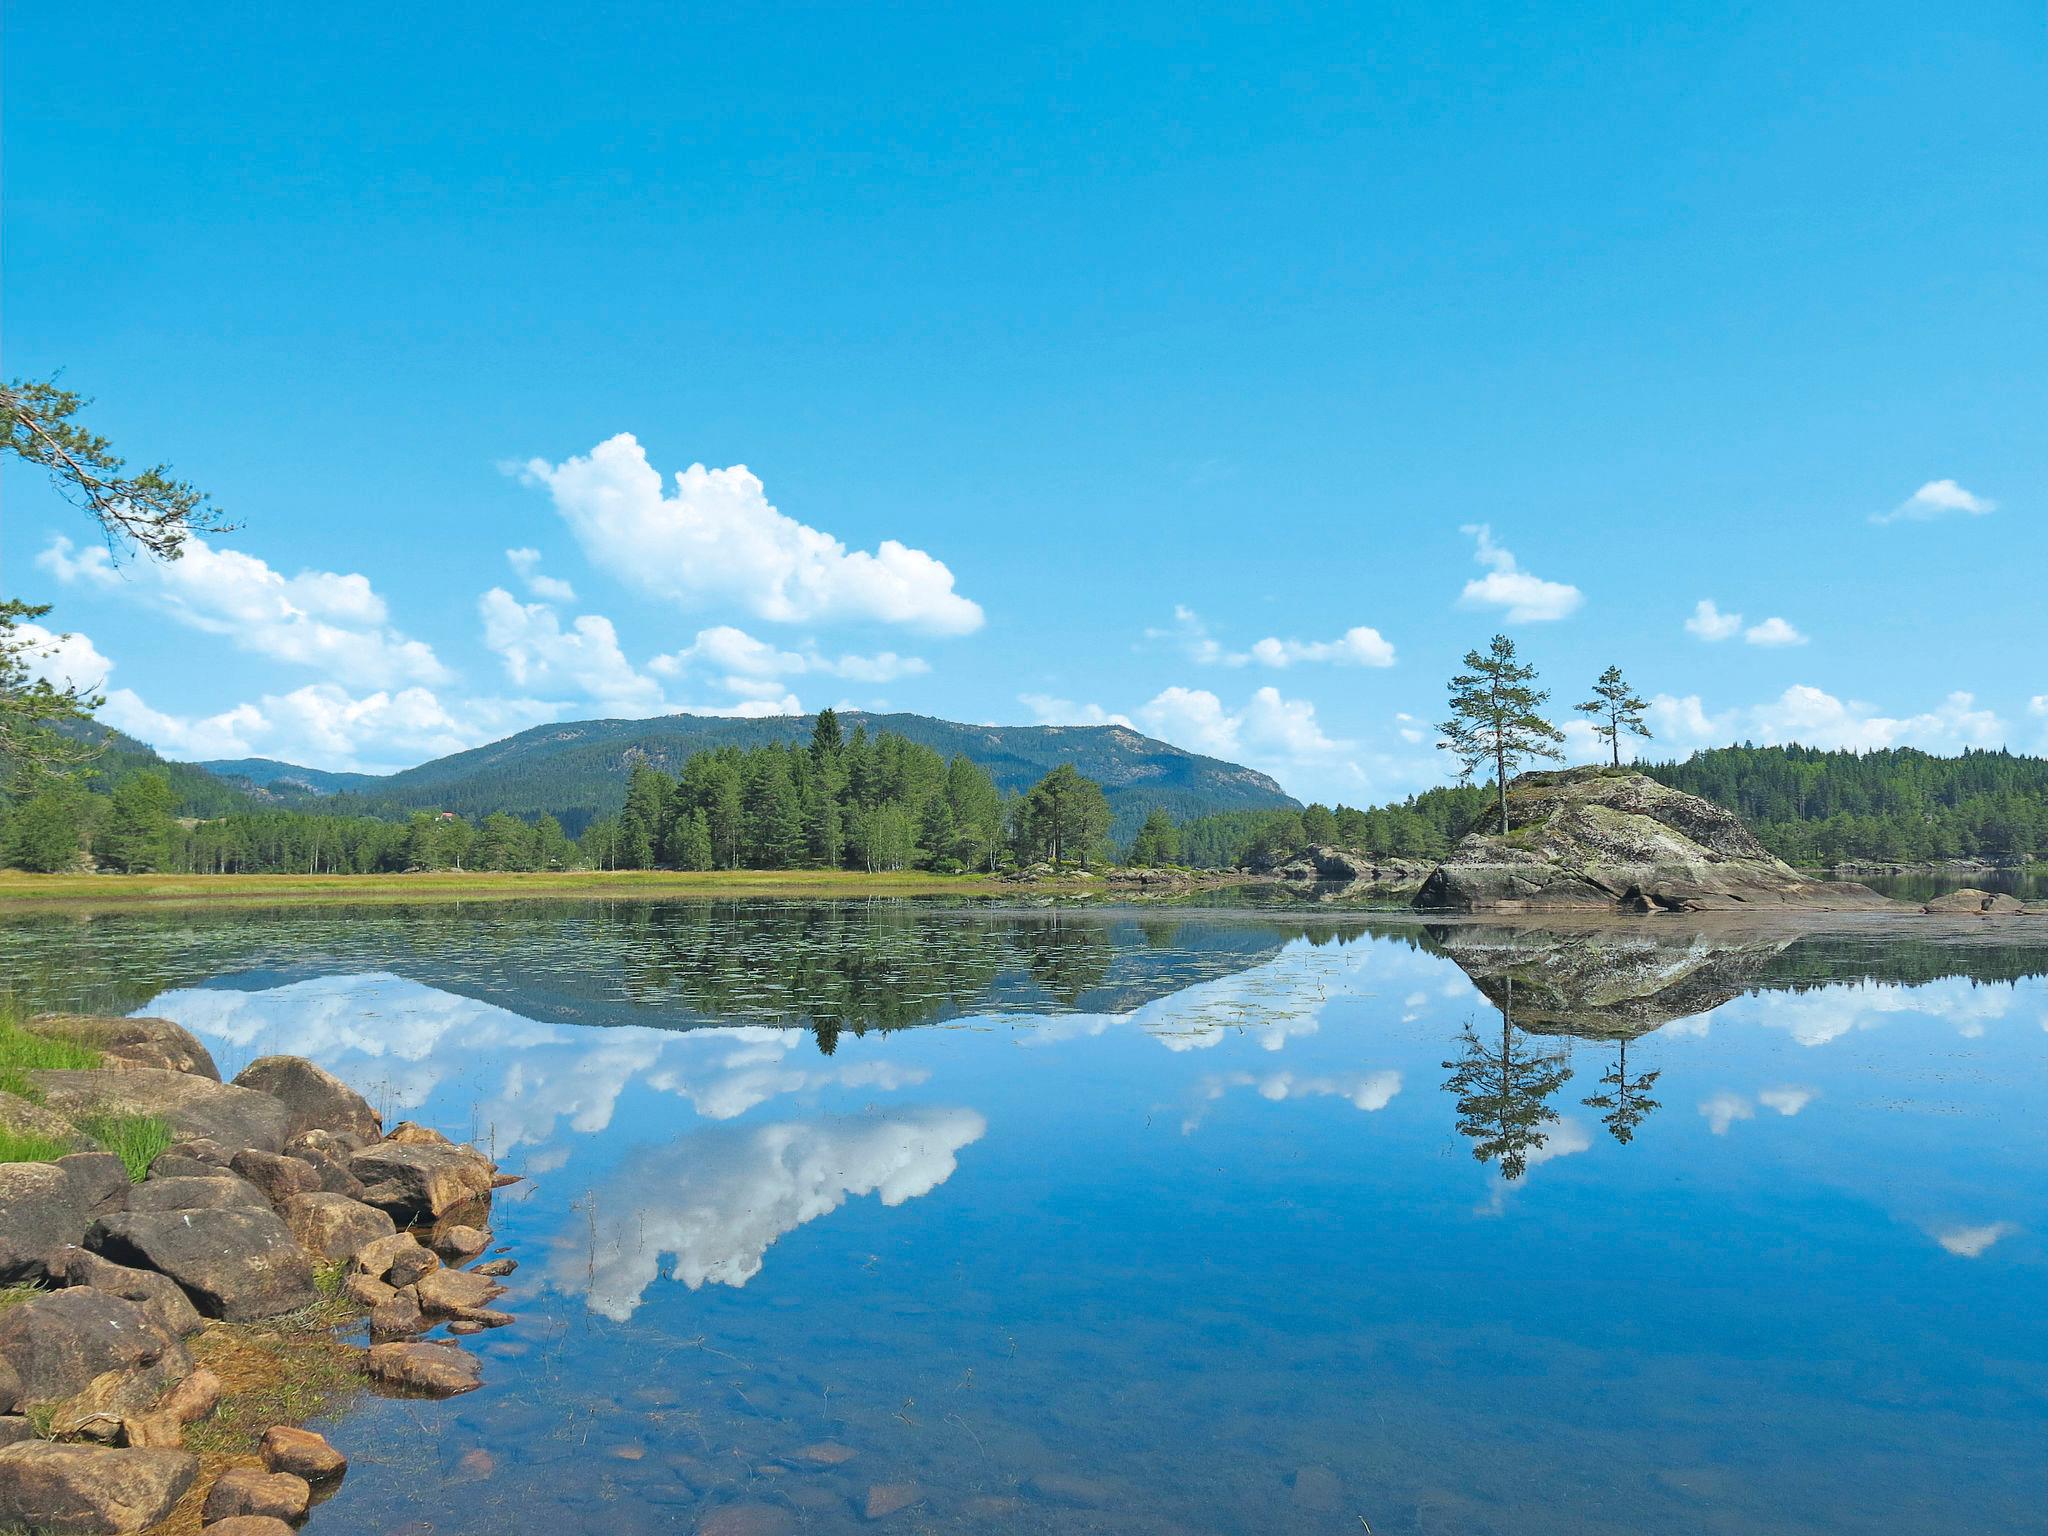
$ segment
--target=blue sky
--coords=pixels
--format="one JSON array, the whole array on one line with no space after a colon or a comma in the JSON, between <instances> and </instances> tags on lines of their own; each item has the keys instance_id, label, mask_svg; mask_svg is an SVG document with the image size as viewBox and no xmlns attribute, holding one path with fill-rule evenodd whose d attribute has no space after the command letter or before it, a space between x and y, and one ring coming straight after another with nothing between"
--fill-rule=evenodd
<instances>
[{"instance_id":1,"label":"blue sky","mask_svg":"<svg viewBox=\"0 0 2048 1536\"><path fill-rule=\"evenodd\" d=\"M1443 777L1429 729L1459 655L1504 627L1569 706L1610 660L1657 698L1658 753L1733 739L2048 748L2045 500L2048 404L2048 87L2038 6L1991 6L1030 8L1028 15L935 8L447 7L399 22L276 7L108 7L88 29L54 11L11 13L6 53L5 372L63 375L131 460L170 460L243 524L169 571L105 563L89 526L17 465L6 468L0 588L55 605L52 668L106 683L109 719L178 757L265 755L331 767L396 767L548 719L853 704L1002 722L1123 717L1164 738L1267 768L1298 794L1367 804Z\"/></svg>"}]
</instances>

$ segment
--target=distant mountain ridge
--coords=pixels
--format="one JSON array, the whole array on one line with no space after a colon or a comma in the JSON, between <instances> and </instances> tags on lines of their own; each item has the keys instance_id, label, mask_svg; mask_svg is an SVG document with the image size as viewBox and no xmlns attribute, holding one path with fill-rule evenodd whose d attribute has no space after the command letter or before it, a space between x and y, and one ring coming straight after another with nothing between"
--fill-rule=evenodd
<instances>
[{"instance_id":1,"label":"distant mountain ridge","mask_svg":"<svg viewBox=\"0 0 2048 1536\"><path fill-rule=\"evenodd\" d=\"M679 714L646 719L567 722L536 727L490 744L387 775L336 774L263 759L221 760L196 765L263 798L357 812L447 810L474 817L501 811L531 819L553 813L573 836L592 820L621 809L629 768L639 760L674 774L692 753L715 747L808 741L816 715L739 718ZM949 756L962 753L985 768L1004 792L1020 792L1062 762L1104 785L1118 837L1127 837L1152 808L1163 808L1179 820L1223 810L1298 807L1275 780L1248 767L1186 751L1122 726L978 726L913 714L876 714L848 711L840 714L843 729L900 735Z\"/></svg>"}]
</instances>

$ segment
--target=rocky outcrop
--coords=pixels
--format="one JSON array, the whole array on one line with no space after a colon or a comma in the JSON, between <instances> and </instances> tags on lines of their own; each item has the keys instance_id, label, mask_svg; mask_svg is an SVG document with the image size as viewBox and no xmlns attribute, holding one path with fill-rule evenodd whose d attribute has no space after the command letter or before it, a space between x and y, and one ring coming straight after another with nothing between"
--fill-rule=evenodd
<instances>
[{"instance_id":1,"label":"rocky outcrop","mask_svg":"<svg viewBox=\"0 0 2048 1536\"><path fill-rule=\"evenodd\" d=\"M1732 812L1632 772L1598 768L1523 774L1507 788L1509 833L1474 829L1429 876L1414 903L1424 909L1505 912L1702 912L1788 909L1824 911L1889 909L1893 904L1861 885L1812 880L1771 855Z\"/></svg>"},{"instance_id":2,"label":"rocky outcrop","mask_svg":"<svg viewBox=\"0 0 2048 1536\"><path fill-rule=\"evenodd\" d=\"M1958 915L1981 916L2020 915L2037 910L2010 894L1966 887L1933 899L1922 906L1922 913L1929 915Z\"/></svg>"},{"instance_id":3,"label":"rocky outcrop","mask_svg":"<svg viewBox=\"0 0 2048 1536\"><path fill-rule=\"evenodd\" d=\"M94 1145L81 1130L103 1116L152 1116L168 1122L178 1140L136 1184L121 1159L96 1149L62 1153L52 1161L0 1165L0 1283L25 1280L56 1288L0 1310L0 1530L134 1531L163 1519L194 1482L196 1461L182 1450L185 1426L214 1410L223 1384L195 1365L184 1340L215 1319L228 1324L277 1318L320 1301L315 1261L344 1262L348 1297L409 1336L440 1326L463 1334L513 1321L487 1305L503 1292L494 1275L448 1269L412 1225L454 1260L472 1259L489 1245L490 1193L504 1178L483 1155L417 1123L398 1126L387 1138L369 1105L328 1073L293 1057L267 1057L224 1086L200 1043L164 1020L91 1020L67 1014L37 1021L103 1051L105 1067L29 1075L45 1106L0 1093L54 1148ZM262 1440L263 1467L231 1467L186 1510L225 1536L276 1536L305 1519L314 1490L340 1477L347 1460L318 1434L277 1425ZM441 1397L480 1386L481 1364L454 1341L408 1341L366 1350L362 1375L385 1391Z\"/></svg>"},{"instance_id":4,"label":"rocky outcrop","mask_svg":"<svg viewBox=\"0 0 2048 1536\"><path fill-rule=\"evenodd\" d=\"M27 1027L35 1034L70 1040L99 1052L107 1067L160 1069L196 1075L218 1083L221 1076L207 1048L190 1032L169 1019L146 1017L106 1017L52 1012L35 1017Z\"/></svg>"},{"instance_id":5,"label":"rocky outcrop","mask_svg":"<svg viewBox=\"0 0 2048 1536\"><path fill-rule=\"evenodd\" d=\"M198 1459L183 1450L115 1448L34 1440L0 1449L0 1527L87 1533L127 1533L140 1531L162 1520L196 1479Z\"/></svg>"}]
</instances>

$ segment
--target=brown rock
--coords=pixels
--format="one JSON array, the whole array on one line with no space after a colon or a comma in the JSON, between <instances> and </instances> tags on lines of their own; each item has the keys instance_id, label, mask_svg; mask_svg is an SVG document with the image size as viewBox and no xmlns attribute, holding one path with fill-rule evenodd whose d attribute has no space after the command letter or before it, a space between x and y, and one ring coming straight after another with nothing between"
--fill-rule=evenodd
<instances>
[{"instance_id":1,"label":"brown rock","mask_svg":"<svg viewBox=\"0 0 2048 1536\"><path fill-rule=\"evenodd\" d=\"M98 1220L86 1234L86 1246L117 1262L160 1270L178 1282L202 1314L232 1322L247 1321L295 1310L319 1300L310 1259L281 1221L267 1208L118 1213Z\"/></svg>"},{"instance_id":2,"label":"brown rock","mask_svg":"<svg viewBox=\"0 0 2048 1536\"><path fill-rule=\"evenodd\" d=\"M349 1298L365 1308L373 1308L387 1301L396 1293L396 1289L382 1280L359 1274L351 1274L344 1283L344 1292Z\"/></svg>"},{"instance_id":3,"label":"brown rock","mask_svg":"<svg viewBox=\"0 0 2048 1536\"><path fill-rule=\"evenodd\" d=\"M435 1397L447 1397L474 1390L481 1385L481 1367L477 1359L454 1345L428 1342L375 1344L369 1348L364 1357L364 1370L371 1380L391 1391Z\"/></svg>"},{"instance_id":4,"label":"brown rock","mask_svg":"<svg viewBox=\"0 0 2048 1536\"><path fill-rule=\"evenodd\" d=\"M236 1076L236 1084L269 1094L283 1103L291 1112L290 1135L317 1129L372 1139L382 1134L381 1118L360 1094L314 1063L296 1056L278 1055L257 1059Z\"/></svg>"},{"instance_id":5,"label":"brown rock","mask_svg":"<svg viewBox=\"0 0 2048 1536\"><path fill-rule=\"evenodd\" d=\"M480 1447L472 1447L464 1452L457 1460L455 1471L461 1480L484 1480L495 1474L495 1459L488 1450Z\"/></svg>"},{"instance_id":6,"label":"brown rock","mask_svg":"<svg viewBox=\"0 0 2048 1536\"><path fill-rule=\"evenodd\" d=\"M423 1275L415 1284L420 1306L429 1316L463 1317L485 1307L505 1290L488 1278L462 1271L440 1268Z\"/></svg>"},{"instance_id":7,"label":"brown rock","mask_svg":"<svg viewBox=\"0 0 2048 1536\"><path fill-rule=\"evenodd\" d=\"M41 1279L54 1252L79 1241L91 1219L79 1204L75 1183L54 1163L0 1163L0 1284Z\"/></svg>"},{"instance_id":8,"label":"brown rock","mask_svg":"<svg viewBox=\"0 0 2048 1536\"><path fill-rule=\"evenodd\" d=\"M392 1296L372 1309L369 1318L369 1326L373 1335L383 1338L394 1338L414 1335L425 1331L427 1326L415 1288L410 1286L392 1292Z\"/></svg>"},{"instance_id":9,"label":"brown rock","mask_svg":"<svg viewBox=\"0 0 2048 1536\"><path fill-rule=\"evenodd\" d=\"M125 1207L131 1186L130 1176L120 1158L109 1152L78 1152L58 1158L55 1164L72 1183L74 1196L89 1218Z\"/></svg>"},{"instance_id":10,"label":"brown rock","mask_svg":"<svg viewBox=\"0 0 2048 1536\"><path fill-rule=\"evenodd\" d=\"M222 1391L221 1379L209 1369L197 1368L155 1404L155 1411L169 1416L183 1426L211 1416L217 1407Z\"/></svg>"},{"instance_id":11,"label":"brown rock","mask_svg":"<svg viewBox=\"0 0 2048 1536\"><path fill-rule=\"evenodd\" d=\"M318 1258L333 1261L347 1259L374 1240L394 1234L393 1220L382 1210L342 1195L316 1191L290 1195L280 1209L280 1214L300 1245Z\"/></svg>"},{"instance_id":12,"label":"brown rock","mask_svg":"<svg viewBox=\"0 0 2048 1536\"><path fill-rule=\"evenodd\" d=\"M392 1128L385 1136L386 1140L401 1144L453 1147L454 1143L442 1133L413 1121L407 1120Z\"/></svg>"},{"instance_id":13,"label":"brown rock","mask_svg":"<svg viewBox=\"0 0 2048 1536\"><path fill-rule=\"evenodd\" d=\"M865 1518L871 1521L882 1519L921 1502L923 1495L914 1481L871 1485L868 1489L863 1511Z\"/></svg>"},{"instance_id":14,"label":"brown rock","mask_svg":"<svg viewBox=\"0 0 2048 1536\"><path fill-rule=\"evenodd\" d=\"M261 1190L274 1208L280 1208L293 1195L319 1189L319 1175L312 1165L297 1158L248 1147L234 1154L229 1165L232 1170Z\"/></svg>"},{"instance_id":15,"label":"brown rock","mask_svg":"<svg viewBox=\"0 0 2048 1536\"><path fill-rule=\"evenodd\" d=\"M263 1515L237 1515L209 1524L204 1528L208 1536L293 1536L294 1527L286 1521Z\"/></svg>"},{"instance_id":16,"label":"brown rock","mask_svg":"<svg viewBox=\"0 0 2048 1536\"><path fill-rule=\"evenodd\" d=\"M475 1266L469 1273L494 1278L508 1277L518 1269L518 1261L509 1257L494 1259Z\"/></svg>"},{"instance_id":17,"label":"brown rock","mask_svg":"<svg viewBox=\"0 0 2048 1536\"><path fill-rule=\"evenodd\" d=\"M339 1478L347 1469L348 1459L318 1433L288 1426L275 1426L265 1432L258 1449L270 1471L293 1474L312 1484Z\"/></svg>"},{"instance_id":18,"label":"brown rock","mask_svg":"<svg viewBox=\"0 0 2048 1536\"><path fill-rule=\"evenodd\" d=\"M32 1405L64 1405L67 1415L76 1404L81 1416L101 1411L118 1418L142 1411L193 1370L191 1357L179 1336L140 1304L90 1288L80 1287L45 1293L0 1312L0 1361L5 1390L0 1395L0 1412L22 1412Z\"/></svg>"},{"instance_id":19,"label":"brown rock","mask_svg":"<svg viewBox=\"0 0 2048 1536\"><path fill-rule=\"evenodd\" d=\"M221 1473L208 1491L202 1509L202 1520L207 1526L236 1516L260 1516L295 1524L304 1520L310 1508L311 1490L305 1478L283 1472L267 1472L251 1466L234 1466Z\"/></svg>"},{"instance_id":20,"label":"brown rock","mask_svg":"<svg viewBox=\"0 0 2048 1536\"><path fill-rule=\"evenodd\" d=\"M196 1479L198 1459L181 1450L103 1447L30 1440L0 1449L0 1527L55 1529L83 1533L136 1533L164 1518Z\"/></svg>"},{"instance_id":21,"label":"brown rock","mask_svg":"<svg viewBox=\"0 0 2048 1536\"><path fill-rule=\"evenodd\" d=\"M367 1243L351 1257L351 1268L354 1273L381 1280L395 1287L410 1285L422 1275L439 1266L441 1261L408 1232L399 1232Z\"/></svg>"},{"instance_id":22,"label":"brown rock","mask_svg":"<svg viewBox=\"0 0 2048 1536\"><path fill-rule=\"evenodd\" d=\"M180 1287L168 1277L157 1272L116 1264L80 1246L71 1246L58 1250L49 1263L51 1279L69 1287L86 1286L136 1303L152 1313L170 1332L187 1337L202 1327L202 1319Z\"/></svg>"},{"instance_id":23,"label":"brown rock","mask_svg":"<svg viewBox=\"0 0 2048 1536\"><path fill-rule=\"evenodd\" d=\"M98 1051L108 1067L161 1069L199 1076L217 1083L220 1079L218 1070L206 1047L195 1036L173 1021L157 1018L107 1017L54 1013L39 1015L28 1023L29 1031L46 1037L68 1039Z\"/></svg>"},{"instance_id":24,"label":"brown rock","mask_svg":"<svg viewBox=\"0 0 2048 1536\"><path fill-rule=\"evenodd\" d=\"M795 1453L796 1458L819 1466L838 1466L854 1458L860 1453L854 1448L837 1442L825 1441L805 1446Z\"/></svg>"},{"instance_id":25,"label":"brown rock","mask_svg":"<svg viewBox=\"0 0 2048 1536\"><path fill-rule=\"evenodd\" d=\"M461 1263L484 1251L491 1243L491 1233L487 1230L463 1224L455 1224L435 1234L431 1243L432 1248L447 1263Z\"/></svg>"},{"instance_id":26,"label":"brown rock","mask_svg":"<svg viewBox=\"0 0 2048 1536\"><path fill-rule=\"evenodd\" d=\"M270 1202L259 1188L238 1176L214 1175L203 1177L153 1177L132 1189L126 1209L136 1212L163 1212L233 1208L271 1212Z\"/></svg>"},{"instance_id":27,"label":"brown rock","mask_svg":"<svg viewBox=\"0 0 2048 1536\"><path fill-rule=\"evenodd\" d=\"M386 1211L401 1223L431 1221L490 1192L489 1164L474 1156L445 1145L385 1141L356 1153L349 1163L349 1171L365 1185L364 1201Z\"/></svg>"}]
</instances>

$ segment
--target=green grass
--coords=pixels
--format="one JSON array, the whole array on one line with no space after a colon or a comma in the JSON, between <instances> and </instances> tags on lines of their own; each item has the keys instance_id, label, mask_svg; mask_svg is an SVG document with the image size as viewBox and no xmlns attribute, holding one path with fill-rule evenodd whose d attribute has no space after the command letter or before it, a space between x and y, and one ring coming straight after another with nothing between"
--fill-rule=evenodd
<instances>
[{"instance_id":1,"label":"green grass","mask_svg":"<svg viewBox=\"0 0 2048 1536\"><path fill-rule=\"evenodd\" d=\"M37 1103L42 1099L26 1076L30 1071L54 1069L92 1069L102 1065L101 1053L75 1042L36 1035L22 1027L23 1010L11 1001L0 1002L0 1090Z\"/></svg>"},{"instance_id":2,"label":"green grass","mask_svg":"<svg viewBox=\"0 0 2048 1536\"><path fill-rule=\"evenodd\" d=\"M157 1116L93 1113L78 1116L74 1123L107 1150L120 1158L133 1182L140 1183L146 1178L150 1164L172 1144L172 1129L166 1121Z\"/></svg>"},{"instance_id":3,"label":"green grass","mask_svg":"<svg viewBox=\"0 0 2048 1536\"><path fill-rule=\"evenodd\" d=\"M52 1138L29 1134L17 1133L0 1126L0 1163L49 1162L72 1151L72 1147Z\"/></svg>"},{"instance_id":4,"label":"green grass","mask_svg":"<svg viewBox=\"0 0 2048 1536\"><path fill-rule=\"evenodd\" d=\"M33 1283L24 1283L0 1287L0 1314L15 1306L27 1302L47 1292L43 1286Z\"/></svg>"}]
</instances>

